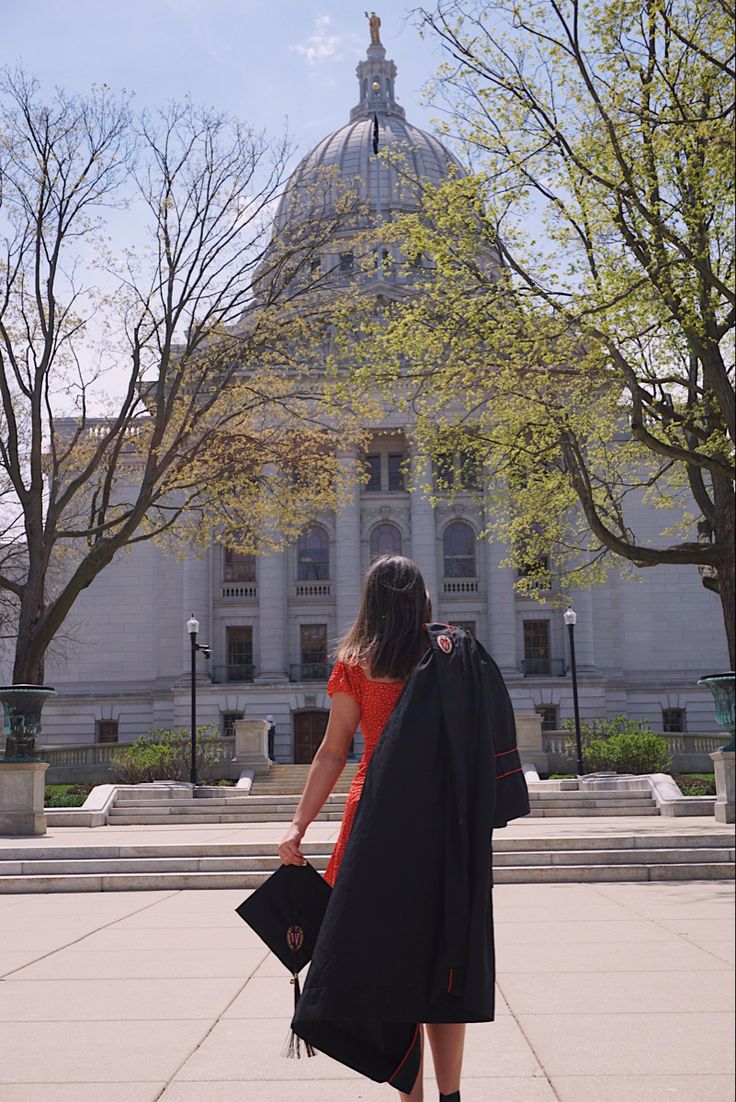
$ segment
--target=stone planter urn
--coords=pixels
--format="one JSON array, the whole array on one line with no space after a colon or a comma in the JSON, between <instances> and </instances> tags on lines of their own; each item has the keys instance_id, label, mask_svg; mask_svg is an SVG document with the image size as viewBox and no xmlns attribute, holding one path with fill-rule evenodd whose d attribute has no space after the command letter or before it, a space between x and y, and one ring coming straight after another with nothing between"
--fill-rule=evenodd
<instances>
[{"instance_id":1,"label":"stone planter urn","mask_svg":"<svg viewBox=\"0 0 736 1102\"><path fill-rule=\"evenodd\" d=\"M708 686L714 698L716 722L730 735L730 740L717 750L709 755L714 762L716 785L715 819L728 824L736 821L736 676L733 671L728 673L709 675L700 678L697 683Z\"/></svg>"},{"instance_id":2,"label":"stone planter urn","mask_svg":"<svg viewBox=\"0 0 736 1102\"><path fill-rule=\"evenodd\" d=\"M0 701L3 706L4 719L3 726L6 739L4 756L0 760L0 834L13 835L46 834L44 806L45 771L49 767L36 756L36 739L41 730L41 713L45 701L55 694L55 689L46 686L14 685L0 688Z\"/></svg>"}]
</instances>

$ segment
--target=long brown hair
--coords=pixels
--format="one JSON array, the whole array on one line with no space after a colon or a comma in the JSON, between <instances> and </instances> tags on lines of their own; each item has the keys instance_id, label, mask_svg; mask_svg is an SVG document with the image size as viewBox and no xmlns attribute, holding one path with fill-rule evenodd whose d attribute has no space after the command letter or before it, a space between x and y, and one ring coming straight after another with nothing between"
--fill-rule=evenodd
<instances>
[{"instance_id":1,"label":"long brown hair","mask_svg":"<svg viewBox=\"0 0 736 1102\"><path fill-rule=\"evenodd\" d=\"M336 648L335 656L338 661L367 666L373 678L406 679L426 649L426 636L423 630L424 623L431 620L431 605L424 580L417 566L412 560L393 553L387 553L375 559L366 576L359 610L355 622Z\"/></svg>"}]
</instances>

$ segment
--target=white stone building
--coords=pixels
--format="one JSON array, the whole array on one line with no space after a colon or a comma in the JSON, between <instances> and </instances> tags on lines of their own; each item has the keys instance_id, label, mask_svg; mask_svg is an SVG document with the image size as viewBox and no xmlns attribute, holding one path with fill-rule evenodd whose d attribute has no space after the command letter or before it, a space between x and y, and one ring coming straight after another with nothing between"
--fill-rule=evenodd
<instances>
[{"instance_id":1,"label":"white stone building","mask_svg":"<svg viewBox=\"0 0 736 1102\"><path fill-rule=\"evenodd\" d=\"M200 640L212 646L211 662L198 657L198 720L231 733L234 717L275 717L277 761L309 761L323 733L329 703L325 690L330 648L355 615L363 574L376 553L390 548L416 559L429 585L437 619L471 626L501 667L518 712L541 711L545 728L555 728L572 715L572 690L563 613L515 594L513 570L499 567L505 548L476 540L484 521L470 495L461 493L451 506L433 508L426 497L406 491L402 469L405 459L421 467L425 461L413 451L410 431L388 413L369 450L371 479L337 515L325 513L290 550L258 559L238 557L215 545L206 557L172 558L145 542L119 556L81 596L69 619L70 641L62 657L49 656L46 679L60 694L45 706L43 744L70 745L111 740L130 741L152 728L188 725L190 645L185 623L192 613L200 620ZM582 717L625 715L648 719L655 730L717 731L710 694L694 685L700 675L729 667L718 599L702 587L695 567L661 567L641 571L640 579L623 581L615 572L604 586L576 594L576 642ZM372 148L374 114L378 117L381 143L400 142L417 176L439 182L455 159L435 138L410 125L395 98L396 66L375 43L358 67L359 101L346 125L320 142L300 164L276 222L283 228L299 186L316 166L335 165L383 215L412 201L399 188L395 172L384 165L378 178ZM641 539L652 538L668 521L660 510L652 517L643 507L630 519ZM354 259L347 251L330 259L348 279ZM376 293L386 293L394 276L390 268L376 276Z\"/></svg>"}]
</instances>

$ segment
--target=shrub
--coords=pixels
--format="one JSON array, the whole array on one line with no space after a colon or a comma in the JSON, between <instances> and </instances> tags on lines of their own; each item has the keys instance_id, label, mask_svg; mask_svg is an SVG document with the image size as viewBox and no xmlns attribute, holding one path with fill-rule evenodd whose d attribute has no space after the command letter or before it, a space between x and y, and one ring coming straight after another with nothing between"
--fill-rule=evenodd
<instances>
[{"instance_id":1,"label":"shrub","mask_svg":"<svg viewBox=\"0 0 736 1102\"><path fill-rule=\"evenodd\" d=\"M709 778L693 777L687 775L678 775L673 778L676 782L684 795L688 796L711 795L716 795L716 789L715 778Z\"/></svg>"},{"instance_id":2,"label":"shrub","mask_svg":"<svg viewBox=\"0 0 736 1102\"><path fill-rule=\"evenodd\" d=\"M110 766L117 781L126 784L136 784L164 780L188 780L190 775L191 735L187 729L180 728L175 730L155 729L128 746L122 747L116 752ZM209 779L220 760L216 744L217 730L213 724L197 728L197 774L200 779Z\"/></svg>"},{"instance_id":3,"label":"shrub","mask_svg":"<svg viewBox=\"0 0 736 1102\"><path fill-rule=\"evenodd\" d=\"M69 784L65 785L45 785L44 806L48 808L81 807L84 803L93 785L89 784L83 785L76 785Z\"/></svg>"},{"instance_id":4,"label":"shrub","mask_svg":"<svg viewBox=\"0 0 736 1102\"><path fill-rule=\"evenodd\" d=\"M646 721L629 720L622 715L611 720L599 719L581 723L581 738L584 768L589 772L608 771L638 774L669 771L672 760L667 741L664 737L653 732ZM565 752L574 760L576 751L574 738L567 738ZM569 719L562 724L565 730L572 730L574 725Z\"/></svg>"}]
</instances>

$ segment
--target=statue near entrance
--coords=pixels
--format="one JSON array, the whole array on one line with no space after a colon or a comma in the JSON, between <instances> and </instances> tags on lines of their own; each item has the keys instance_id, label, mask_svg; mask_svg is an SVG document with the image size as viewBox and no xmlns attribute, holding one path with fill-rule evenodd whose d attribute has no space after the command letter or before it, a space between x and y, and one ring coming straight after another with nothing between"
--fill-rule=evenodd
<instances>
[{"instance_id":1,"label":"statue near entrance","mask_svg":"<svg viewBox=\"0 0 736 1102\"><path fill-rule=\"evenodd\" d=\"M381 20L373 10L370 14L366 11L364 13L369 22L371 38L371 45L381 45L380 36L380 32Z\"/></svg>"}]
</instances>

